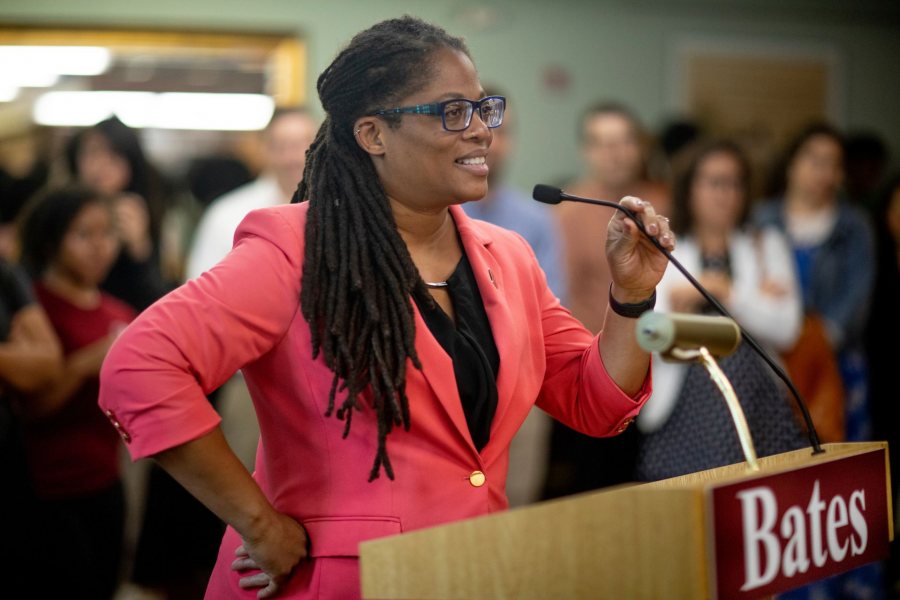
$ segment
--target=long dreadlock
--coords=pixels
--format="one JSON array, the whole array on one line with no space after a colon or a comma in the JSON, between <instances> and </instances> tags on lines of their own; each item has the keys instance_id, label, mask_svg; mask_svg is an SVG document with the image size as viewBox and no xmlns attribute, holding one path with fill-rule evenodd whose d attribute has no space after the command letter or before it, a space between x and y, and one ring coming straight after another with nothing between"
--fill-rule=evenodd
<instances>
[{"instance_id":1,"label":"long dreadlock","mask_svg":"<svg viewBox=\"0 0 900 600\"><path fill-rule=\"evenodd\" d=\"M302 278L301 309L310 326L314 358L322 352L326 364L334 373L325 416L333 414L337 393L346 390L347 395L335 413L337 418L345 421L344 438L349 434L353 413L360 408L358 395L369 386L377 419L378 448L368 481L378 478L382 467L390 479L395 478L386 447L386 438L395 426L410 427L409 405L405 390L407 360L421 370L415 347L415 326L410 294L428 292L398 230L385 192L370 157L356 143L353 131L354 121L410 94L431 76L430 59L435 51L445 47L468 54L464 42L433 25L408 16L381 22L355 36L318 78L317 90L327 116L308 152L305 170L293 201L308 199L305 254ZM395 114L388 125L399 128L401 120Z\"/></svg>"}]
</instances>

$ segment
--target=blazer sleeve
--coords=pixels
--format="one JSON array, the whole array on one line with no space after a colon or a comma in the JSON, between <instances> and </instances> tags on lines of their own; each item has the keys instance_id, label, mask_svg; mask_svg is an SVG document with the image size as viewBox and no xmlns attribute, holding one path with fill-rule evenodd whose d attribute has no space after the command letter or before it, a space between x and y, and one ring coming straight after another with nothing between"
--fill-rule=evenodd
<instances>
[{"instance_id":1,"label":"blazer sleeve","mask_svg":"<svg viewBox=\"0 0 900 600\"><path fill-rule=\"evenodd\" d=\"M172 292L153 305L129 325L112 347L102 367L99 404L126 442L133 459L150 456L200 437L218 426L220 419L205 396L224 383L241 367L263 355L283 337L298 312L302 259L302 225L290 222L278 209L262 209L249 214L236 232L234 249L218 265Z\"/></svg>"},{"instance_id":2,"label":"blazer sleeve","mask_svg":"<svg viewBox=\"0 0 900 600\"><path fill-rule=\"evenodd\" d=\"M641 389L632 397L622 391L607 372L599 351L599 342L603 334L594 336L562 305L549 288L544 275L531 253L534 265L534 280L540 300L541 322L546 360L545 376L537 401L538 406L563 424L582 433L596 437L605 437L621 433L635 418L652 392L650 368ZM606 297L597 300L606 303Z\"/></svg>"}]
</instances>

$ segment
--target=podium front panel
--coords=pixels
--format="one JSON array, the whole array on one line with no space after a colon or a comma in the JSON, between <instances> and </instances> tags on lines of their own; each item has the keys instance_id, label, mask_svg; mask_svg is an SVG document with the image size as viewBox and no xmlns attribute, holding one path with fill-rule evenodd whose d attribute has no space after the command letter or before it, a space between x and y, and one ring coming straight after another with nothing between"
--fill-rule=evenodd
<instances>
[{"instance_id":1,"label":"podium front panel","mask_svg":"<svg viewBox=\"0 0 900 600\"><path fill-rule=\"evenodd\" d=\"M759 598L886 555L887 540L893 538L886 442L867 442L823 445L827 452L814 456L808 448L760 459L760 471L750 471L746 464L736 464L651 483L589 493L362 543L360 547L362 593L364 598L384 600L595 598ZM799 568L804 550L811 563L804 572ZM794 569L786 576L785 564ZM812 522L820 524L814 534Z\"/></svg>"},{"instance_id":2,"label":"podium front panel","mask_svg":"<svg viewBox=\"0 0 900 600\"><path fill-rule=\"evenodd\" d=\"M751 599L786 591L887 557L889 553L890 493L885 475L887 458L885 449L879 448L858 455L842 456L782 472L709 488L707 495L712 567L710 571L711 588L717 598Z\"/></svg>"}]
</instances>

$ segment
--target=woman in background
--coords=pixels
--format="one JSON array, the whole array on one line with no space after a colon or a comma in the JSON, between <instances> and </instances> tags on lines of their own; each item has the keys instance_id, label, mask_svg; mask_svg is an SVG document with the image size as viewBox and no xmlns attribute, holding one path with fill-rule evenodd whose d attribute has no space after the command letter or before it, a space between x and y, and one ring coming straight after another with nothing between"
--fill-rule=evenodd
<instances>
[{"instance_id":1,"label":"woman in background","mask_svg":"<svg viewBox=\"0 0 900 600\"><path fill-rule=\"evenodd\" d=\"M871 439L871 421L867 404L867 375L863 347L863 334L869 312L875 276L875 261L873 232L866 214L843 200L840 193L844 177L844 153L842 136L828 125L813 125L801 133L790 146L773 186L776 196L759 207L753 218L759 227L773 226L785 233L790 241L805 312L822 318L827 339L837 358L845 390L846 440Z\"/></svg>"},{"instance_id":2,"label":"woman in background","mask_svg":"<svg viewBox=\"0 0 900 600\"><path fill-rule=\"evenodd\" d=\"M159 177L147 159L135 132L115 117L111 117L80 133L71 140L67 149L68 168L74 179L113 200L117 233L120 240L121 250L102 287L106 291L140 311L150 305L167 291L160 269L160 227L164 210Z\"/></svg>"},{"instance_id":3,"label":"woman in background","mask_svg":"<svg viewBox=\"0 0 900 600\"><path fill-rule=\"evenodd\" d=\"M102 286L105 291L126 302L138 311L142 311L164 294L169 287L161 272L161 227L164 209L160 178L146 157L136 132L112 116L74 137L68 149L69 168L76 178L112 199L121 249L113 266ZM222 523L160 469L154 466L148 474L141 527L136 544L132 578L133 582L145 588L176 596L196 596L196 588L205 584L205 575L211 567L222 531ZM171 538L177 535L185 536L185 543L170 547ZM215 406L216 394L211 391L208 398Z\"/></svg>"},{"instance_id":4,"label":"woman in background","mask_svg":"<svg viewBox=\"0 0 900 600\"><path fill-rule=\"evenodd\" d=\"M737 145L727 141L704 142L688 151L675 183L672 227L681 240L675 255L757 340L773 351L791 348L800 330L801 306L789 247L781 232L771 227L754 230L746 227L750 178L748 161ZM654 391L637 423L642 434L638 462L638 478L644 480L660 479L744 460L723 399L702 366L668 363L654 356ZM773 380L767 366L743 343L735 354L719 361L741 400L759 455L768 455L796 448L804 443L785 396ZM715 313L705 300L675 269L668 269L658 289L658 310L688 313Z\"/></svg>"},{"instance_id":5,"label":"woman in background","mask_svg":"<svg viewBox=\"0 0 900 600\"><path fill-rule=\"evenodd\" d=\"M821 321L824 325L823 342L830 346L836 358L844 390L845 438L851 441L872 439L872 422L868 403L868 375L864 349L864 331L869 312L875 277L875 258L873 233L867 215L842 197L845 168L844 142L840 133L829 125L815 124L804 130L791 144L773 183L774 197L759 207L753 218L758 226L774 226L785 232L791 244L807 321ZM782 599L798 600L810 598L870 598L881 585L880 565L875 563L782 595Z\"/></svg>"},{"instance_id":6,"label":"woman in background","mask_svg":"<svg viewBox=\"0 0 900 600\"><path fill-rule=\"evenodd\" d=\"M28 461L37 497L38 530L43 533L39 560L45 573L53 574L40 582L40 591L54 597L111 598L117 585L124 519L124 498L119 476L119 436L97 406L100 367L113 340L134 316L133 309L99 289L119 250L113 214L109 203L93 190L73 187L50 192L28 208L22 226L22 260L38 278L33 287L61 342L65 359L61 377L26 404L25 441Z\"/></svg>"}]
</instances>

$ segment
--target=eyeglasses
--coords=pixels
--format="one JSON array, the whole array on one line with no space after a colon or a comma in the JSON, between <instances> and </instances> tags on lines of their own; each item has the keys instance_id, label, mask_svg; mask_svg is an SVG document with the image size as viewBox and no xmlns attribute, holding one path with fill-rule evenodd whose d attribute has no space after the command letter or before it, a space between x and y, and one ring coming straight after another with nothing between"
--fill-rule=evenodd
<instances>
[{"instance_id":1,"label":"eyeglasses","mask_svg":"<svg viewBox=\"0 0 900 600\"><path fill-rule=\"evenodd\" d=\"M372 116L383 116L393 114L416 114L436 116L440 116L444 130L453 132L464 131L470 126L473 114L477 109L481 119L488 128L498 128L502 123L506 105L506 98L502 96L489 96L476 101L462 98L435 103L388 109L377 110Z\"/></svg>"},{"instance_id":2,"label":"eyeglasses","mask_svg":"<svg viewBox=\"0 0 900 600\"><path fill-rule=\"evenodd\" d=\"M713 189L720 191L741 191L743 187L742 180L736 177L720 176L698 174L697 179L698 183Z\"/></svg>"}]
</instances>

